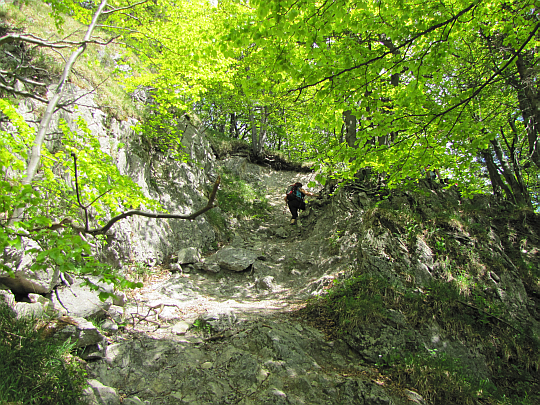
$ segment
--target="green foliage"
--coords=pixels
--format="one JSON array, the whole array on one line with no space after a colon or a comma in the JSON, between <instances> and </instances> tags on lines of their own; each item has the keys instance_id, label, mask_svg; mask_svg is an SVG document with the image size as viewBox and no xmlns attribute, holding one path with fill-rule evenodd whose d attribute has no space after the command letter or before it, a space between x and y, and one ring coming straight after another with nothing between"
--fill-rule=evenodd
<instances>
[{"instance_id":1,"label":"green foliage","mask_svg":"<svg viewBox=\"0 0 540 405\"><path fill-rule=\"evenodd\" d=\"M11 308L4 302L0 300L0 403L43 404L78 404L86 384L84 367L70 353L74 345L67 342L60 342L46 337L46 322L39 319L24 317L17 318Z\"/></svg>"},{"instance_id":2,"label":"green foliage","mask_svg":"<svg viewBox=\"0 0 540 405\"><path fill-rule=\"evenodd\" d=\"M291 138L291 150L310 149L316 153L320 169L326 174L351 180L359 169L368 166L380 173L385 171L390 186L399 186L409 179L421 178L425 167L437 168L468 196L485 190L490 181L477 175L483 164L477 156L489 148L491 139L500 138L508 158L519 154L517 166L528 167L526 132L521 121L514 118L521 113L525 118L529 113L518 105L518 93L508 82L524 84L529 79L521 76L502 50L513 49L512 58L520 57L530 69L530 80L534 80L538 55L533 51L535 34L538 27L532 15L534 7L530 1L520 1L509 7L502 0L487 4L482 2L426 3L421 6L411 1L389 2L385 4L339 0L330 3L303 0L294 2L281 1L271 5L263 1L252 1L253 12L245 14L240 22L233 26L226 41L220 42L223 53L234 52L235 48L244 46L240 67L249 66L249 79L244 78L243 92L261 100L261 94L279 95L281 105L298 113L301 122L287 121L287 133L300 132L300 136ZM354 146L345 144L342 129L344 111L350 111L358 120L353 136ZM488 64L495 60L505 68L494 73ZM537 186L537 177L532 175L526 187Z\"/></svg>"},{"instance_id":3,"label":"green foliage","mask_svg":"<svg viewBox=\"0 0 540 405\"><path fill-rule=\"evenodd\" d=\"M187 124L185 120L180 117L180 111L171 112L164 108L152 105L147 107L144 115L140 122L136 125L134 129L147 148L149 152L160 152L179 160L187 161L187 156L183 151L182 136Z\"/></svg>"},{"instance_id":4,"label":"green foliage","mask_svg":"<svg viewBox=\"0 0 540 405\"><path fill-rule=\"evenodd\" d=\"M223 233L227 234L227 220L223 213L215 209L214 209L204 213L209 222L213 227L215 231L219 234Z\"/></svg>"},{"instance_id":5,"label":"green foliage","mask_svg":"<svg viewBox=\"0 0 540 405\"><path fill-rule=\"evenodd\" d=\"M327 238L328 242L329 254L336 255L339 253L340 247L340 240L342 232L343 231L335 231L331 236Z\"/></svg>"},{"instance_id":6,"label":"green foliage","mask_svg":"<svg viewBox=\"0 0 540 405\"><path fill-rule=\"evenodd\" d=\"M210 335L212 331L212 328L210 324L199 318L193 322L193 323L190 328L192 331L200 333L204 335Z\"/></svg>"},{"instance_id":7,"label":"green foliage","mask_svg":"<svg viewBox=\"0 0 540 405\"><path fill-rule=\"evenodd\" d=\"M321 299L330 312L335 314L339 324L344 327L345 330L358 327L361 323L377 323L387 318L387 311L385 305L386 299L394 301L399 294L399 288L388 280L381 277L364 274L347 279L342 282L334 281L334 286L325 297Z\"/></svg>"},{"instance_id":8,"label":"green foliage","mask_svg":"<svg viewBox=\"0 0 540 405\"><path fill-rule=\"evenodd\" d=\"M477 404L479 399L489 399L497 394L497 387L488 380L481 380L464 368L459 359L451 357L444 352L440 353L434 350L427 353L406 353L398 354L399 358L394 358L392 363L388 363L388 367L397 367L389 373L402 384L414 387L422 393L425 399L434 404Z\"/></svg>"},{"instance_id":9,"label":"green foliage","mask_svg":"<svg viewBox=\"0 0 540 405\"><path fill-rule=\"evenodd\" d=\"M540 347L540 340L532 335L530 331L522 330L505 321L504 305L486 295L483 286L469 285L466 294L456 279L452 282L434 281L424 287L411 289L380 275L360 274L334 284L327 294L310 303L310 307L328 318L333 319L341 333L384 323L389 319L389 310L398 311L404 315L409 325L416 327L434 322L441 327L446 335L472 345L480 345L488 363L496 377L497 385L476 379L457 360L443 353L427 352L422 348L408 352L392 352L381 357L377 364L393 381L419 390L421 394L435 404L458 403L473 403L481 397L498 401L503 393L518 398L533 394L536 389L535 383L522 385L519 389L513 386L517 374L522 374L526 380L530 369L539 369L540 359L537 352ZM508 364L511 358L514 365Z\"/></svg>"},{"instance_id":10,"label":"green foliage","mask_svg":"<svg viewBox=\"0 0 540 405\"><path fill-rule=\"evenodd\" d=\"M229 214L233 217L241 220L262 218L266 215L270 208L268 201L263 190L259 190L253 185L241 179L226 169L221 173L222 179L221 185L217 193L217 200L219 208L225 213Z\"/></svg>"},{"instance_id":11,"label":"green foliage","mask_svg":"<svg viewBox=\"0 0 540 405\"><path fill-rule=\"evenodd\" d=\"M3 70L15 72L18 77L30 79L34 84L25 81L25 90L36 95L44 95L47 83L55 83L62 71L70 54L83 37L92 15L96 8L84 8L80 2L64 1L22 1L17 4L5 3L1 7L6 16L4 20L9 31L25 33L54 42L69 39L74 46L52 49L47 47L16 45L15 58L11 57L4 59L0 56L0 64ZM70 82L82 89L90 89L95 95L94 100L101 110L105 111L113 117L124 120L128 117L137 118L140 114L125 89L123 79L124 75L132 75L134 71L126 72L116 68L125 63L137 65L133 55L120 46L120 38L104 47L91 42L87 44L85 52L76 64L76 75L71 76ZM95 32L99 42L103 42L115 35L105 29L99 29ZM121 3L108 1L111 7ZM19 60L25 60L24 64L20 65ZM46 83L42 87L39 83Z\"/></svg>"},{"instance_id":12,"label":"green foliage","mask_svg":"<svg viewBox=\"0 0 540 405\"><path fill-rule=\"evenodd\" d=\"M138 262L133 262L127 269L126 276L136 282L145 282L154 272L152 268L144 263Z\"/></svg>"},{"instance_id":13,"label":"green foliage","mask_svg":"<svg viewBox=\"0 0 540 405\"><path fill-rule=\"evenodd\" d=\"M240 151L244 151L245 152L250 150L250 145L245 141L237 139L231 138L223 134L213 131L207 131L208 139L217 158L220 159L227 157L227 156Z\"/></svg>"},{"instance_id":14,"label":"green foliage","mask_svg":"<svg viewBox=\"0 0 540 405\"><path fill-rule=\"evenodd\" d=\"M97 262L87 241L77 234L72 232L67 222L56 230L52 229L53 222L65 218L70 218L72 226L83 228L93 223L86 223L87 218L81 215L81 204L95 215L94 224L101 227L111 214L116 215L123 209L144 205L151 208L158 207L157 203L144 197L140 188L127 176L121 175L109 155L103 152L96 136L92 134L82 119L77 120L80 133L74 133L64 122L60 125L63 132L62 143L55 143L55 149L42 151L41 175L31 186L23 186L21 182L25 174L27 153L33 140L33 132L7 100L1 99L0 108L14 127L9 131L0 131L0 147L2 158L0 165L0 200L1 220L8 223L17 207L25 207L24 216L10 226L1 226L0 231L0 250L11 246L20 247L23 237L33 239L39 247L28 250L37 254L31 270L47 269L51 267L63 272L100 274L106 282L126 283L108 267ZM74 189L74 166L72 155L77 155L80 204ZM11 271L7 266L3 265L4 270Z\"/></svg>"}]
</instances>

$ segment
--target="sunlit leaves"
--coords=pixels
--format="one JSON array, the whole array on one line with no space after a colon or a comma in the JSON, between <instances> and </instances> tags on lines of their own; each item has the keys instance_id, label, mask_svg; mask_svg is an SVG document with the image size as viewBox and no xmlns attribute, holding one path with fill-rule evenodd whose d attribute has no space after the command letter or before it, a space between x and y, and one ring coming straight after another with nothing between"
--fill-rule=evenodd
<instances>
[{"instance_id":1,"label":"sunlit leaves","mask_svg":"<svg viewBox=\"0 0 540 405\"><path fill-rule=\"evenodd\" d=\"M307 131L323 131L339 133L343 121L334 115L336 111L351 110L358 119L357 149L337 148L327 140L327 145L312 145L322 153L317 157L334 173L355 170L364 164L389 173L394 182L420 175L422 166L435 164L449 176L461 182L472 190L476 173L475 157L503 127L508 130L507 115L517 110L516 96L494 72L503 67L512 53L500 54L499 49L519 49L526 42L537 23L528 12L533 6L530 2L520 1L510 4L499 1L488 3L459 1L418 3L406 1L380 3L339 0L328 2L301 1L273 1L272 7L263 1L255 1L257 24L246 24L234 34L249 38L260 50L258 57L265 61L250 71L250 76L264 75L270 82L279 83L273 87L278 96L303 104L309 125L297 125ZM392 145L378 146L375 140L393 133ZM320 138L307 135L298 138L303 143L320 142ZM502 44L495 49L488 39L501 40ZM522 49L532 48L533 41ZM261 83L254 78L251 83Z\"/></svg>"},{"instance_id":2,"label":"sunlit leaves","mask_svg":"<svg viewBox=\"0 0 540 405\"><path fill-rule=\"evenodd\" d=\"M159 207L156 202L145 197L140 188L129 177L120 174L111 157L103 151L99 140L87 127L82 119L77 119L78 131L71 130L64 121L59 125L63 133L62 142L55 143L56 151L42 150L41 167L32 185L23 185L21 181L25 173L27 152L33 141L34 132L24 121L7 100L0 100L0 107L7 120L7 131L0 131L0 147L2 159L0 169L0 222L0 249L21 248L21 240L31 238L39 244L39 248L32 248L28 253L36 253L33 270L57 269L62 272L85 272L100 275L106 267L100 264L94 257L89 244L79 235L72 233L68 222L82 228L85 222L80 204L92 210L94 219L89 226L102 225L111 216L125 209L143 207L152 209ZM73 155L77 156L80 203L75 192L75 176ZM18 207L25 208L23 216L8 227L8 221ZM66 218L70 219L62 227L59 222ZM2 268L12 274L13 270L3 265Z\"/></svg>"}]
</instances>

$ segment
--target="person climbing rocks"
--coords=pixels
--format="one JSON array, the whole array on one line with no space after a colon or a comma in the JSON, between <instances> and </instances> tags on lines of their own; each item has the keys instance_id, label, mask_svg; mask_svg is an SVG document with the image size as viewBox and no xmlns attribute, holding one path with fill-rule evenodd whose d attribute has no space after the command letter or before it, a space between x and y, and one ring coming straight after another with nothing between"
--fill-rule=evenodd
<instances>
[{"instance_id":1,"label":"person climbing rocks","mask_svg":"<svg viewBox=\"0 0 540 405\"><path fill-rule=\"evenodd\" d=\"M438 178L442 183L442 179L443 180L438 169L437 168L433 168L429 166L425 166L424 169L424 173L426 174L426 178L431 181L433 181Z\"/></svg>"},{"instance_id":2,"label":"person climbing rocks","mask_svg":"<svg viewBox=\"0 0 540 405\"><path fill-rule=\"evenodd\" d=\"M318 194L315 194L302 189L302 183L298 182L288 187L286 194L284 199L292 215L290 223L291 225L295 225L297 222L298 214L298 210L306 210L306 205L304 199L306 195L311 196L318 196Z\"/></svg>"}]
</instances>

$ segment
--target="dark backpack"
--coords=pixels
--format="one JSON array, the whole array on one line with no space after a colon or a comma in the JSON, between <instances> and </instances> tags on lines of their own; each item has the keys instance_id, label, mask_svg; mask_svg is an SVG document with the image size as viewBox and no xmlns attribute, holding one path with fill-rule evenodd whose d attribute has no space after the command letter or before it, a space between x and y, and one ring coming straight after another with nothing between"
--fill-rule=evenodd
<instances>
[{"instance_id":1,"label":"dark backpack","mask_svg":"<svg viewBox=\"0 0 540 405\"><path fill-rule=\"evenodd\" d=\"M291 201L298 200L303 200L304 196L304 194L299 190L297 190L297 188L295 184L293 184L287 187L286 194L287 200Z\"/></svg>"}]
</instances>

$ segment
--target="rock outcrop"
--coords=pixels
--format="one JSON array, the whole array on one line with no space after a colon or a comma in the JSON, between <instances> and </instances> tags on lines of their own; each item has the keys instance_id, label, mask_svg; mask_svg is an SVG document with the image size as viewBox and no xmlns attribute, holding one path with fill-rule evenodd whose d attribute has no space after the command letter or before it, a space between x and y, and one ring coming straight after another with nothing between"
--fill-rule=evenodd
<instances>
[{"instance_id":1,"label":"rock outcrop","mask_svg":"<svg viewBox=\"0 0 540 405\"><path fill-rule=\"evenodd\" d=\"M441 354L481 381L493 381L488 349L477 342L470 345L465 335L453 334L436 315L430 321L415 319L407 309L382 300L388 291L396 294L396 301L407 299L429 305L434 283L463 284L463 291L476 282L484 286L473 304L465 299L452 301L462 312L471 311L471 319L523 330L532 338L540 336L539 292L523 281L518 260L534 263L539 247L534 244L517 252L503 225L483 219L477 212L461 217L452 213L458 203L466 205L455 188L431 187L416 193L405 191L385 192L369 187L368 180L309 201L296 226L290 226L283 196L286 186L298 180L307 185L314 177L313 173L278 172L240 157L216 161L203 134L187 123L182 141L193 163L181 162L146 148L128 123L107 119L90 109L80 111L93 130L102 135L102 148L111 147L120 170L134 179L148 195L160 201L170 212L187 213L205 204L205 186L212 183L220 166L265 194L269 209L252 218L227 218L228 246L217 246L217 227L204 215L191 222L133 217L115 224L106 248L98 252L103 260L124 271L134 262L148 267L159 265L162 272L147 280L143 289L127 292L126 299L100 302L75 279L69 280L52 269L39 276L28 271L33 256L16 251L4 253L3 261L16 271L16 280L0 273L0 283L16 294L1 292L20 313L46 307L67 315L103 320L101 331L82 320L61 330L85 349L92 379L86 397L91 404L141 403L154 404L389 404L430 403L412 386L400 390L379 375L377 369L388 367L403 353L417 353L424 358ZM325 295L331 285L348 285L357 277L380 281L372 301L366 303L368 322L350 321L337 338L334 330L327 336L312 326L336 328L321 315L298 311L309 299ZM536 243L538 218L534 214L520 219L522 230ZM497 314L482 304L495 301ZM357 314L363 310L355 307L348 312ZM451 266L460 266L461 273L452 271ZM127 144L115 153L118 142ZM93 106L90 95L84 104ZM22 306L21 296L29 301ZM102 291L113 292L103 285Z\"/></svg>"}]
</instances>

